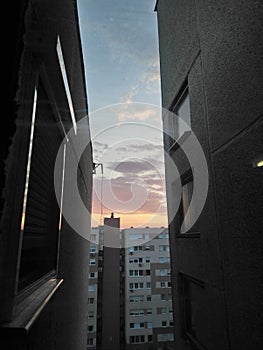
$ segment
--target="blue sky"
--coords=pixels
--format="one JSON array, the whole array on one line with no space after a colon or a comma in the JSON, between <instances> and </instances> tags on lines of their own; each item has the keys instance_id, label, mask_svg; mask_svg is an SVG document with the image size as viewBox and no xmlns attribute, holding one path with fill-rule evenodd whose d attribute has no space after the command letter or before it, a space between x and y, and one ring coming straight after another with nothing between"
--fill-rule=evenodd
<instances>
[{"instance_id":1,"label":"blue sky","mask_svg":"<svg viewBox=\"0 0 263 350\"><path fill-rule=\"evenodd\" d=\"M102 206L106 217L112 210L121 217L122 227L133 226L166 226L166 205L164 185L164 171L162 142L161 103L157 23L156 14L154 10L156 0L78 0L78 8L87 87L91 132L95 162L103 163L103 197L101 191L101 173L99 168L94 178L93 215L93 225L97 226Z\"/></svg>"},{"instance_id":2,"label":"blue sky","mask_svg":"<svg viewBox=\"0 0 263 350\"><path fill-rule=\"evenodd\" d=\"M80 20L83 50L86 73L87 86L90 112L103 106L126 101L130 98L134 101L160 105L159 61L158 52L157 25L156 13L154 12L155 0L78 0L78 5Z\"/></svg>"}]
</instances>

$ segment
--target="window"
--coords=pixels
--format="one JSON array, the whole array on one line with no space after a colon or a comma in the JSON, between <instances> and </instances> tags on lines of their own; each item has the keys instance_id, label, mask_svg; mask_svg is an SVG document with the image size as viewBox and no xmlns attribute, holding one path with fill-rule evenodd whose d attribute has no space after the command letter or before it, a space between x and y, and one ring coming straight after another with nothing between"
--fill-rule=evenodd
<instances>
[{"instance_id":1,"label":"window","mask_svg":"<svg viewBox=\"0 0 263 350\"><path fill-rule=\"evenodd\" d=\"M20 291L42 277L49 273L55 274L57 261L59 233L61 228L61 215L56 198L54 189L54 168L57 154L62 138L58 124L53 113L53 110L41 80L40 79L37 88L35 88L33 106L29 146L26 179L21 224L22 240L18 286L18 290Z\"/></svg>"},{"instance_id":2,"label":"window","mask_svg":"<svg viewBox=\"0 0 263 350\"><path fill-rule=\"evenodd\" d=\"M97 240L97 236L95 234L91 234L90 237L91 237L91 241L95 242Z\"/></svg>"},{"instance_id":3,"label":"window","mask_svg":"<svg viewBox=\"0 0 263 350\"><path fill-rule=\"evenodd\" d=\"M174 113L181 119L186 123L181 123L180 119L178 125L177 123L178 128L175 132L175 136L177 135L180 137L186 130L190 130L191 128L191 123L190 106L189 91L187 87L185 89L179 98L173 110Z\"/></svg>"},{"instance_id":4,"label":"window","mask_svg":"<svg viewBox=\"0 0 263 350\"><path fill-rule=\"evenodd\" d=\"M151 295L147 295L147 301L151 301L152 300Z\"/></svg>"},{"instance_id":5,"label":"window","mask_svg":"<svg viewBox=\"0 0 263 350\"><path fill-rule=\"evenodd\" d=\"M186 81L176 97L174 106L172 110L173 114L169 113L166 125L167 130L169 130L168 135L165 135L165 143L170 150L173 146L183 134L185 132L191 130L191 121L190 104L189 91L188 86Z\"/></svg>"},{"instance_id":6,"label":"window","mask_svg":"<svg viewBox=\"0 0 263 350\"><path fill-rule=\"evenodd\" d=\"M190 204L193 192L193 180L191 177L188 182L185 183L182 187L182 191L181 210L181 218L182 224L185 219L187 213L190 206Z\"/></svg>"},{"instance_id":7,"label":"window","mask_svg":"<svg viewBox=\"0 0 263 350\"><path fill-rule=\"evenodd\" d=\"M162 323L162 327L166 327L167 325L167 321L162 321L161 325Z\"/></svg>"},{"instance_id":8,"label":"window","mask_svg":"<svg viewBox=\"0 0 263 350\"><path fill-rule=\"evenodd\" d=\"M138 309L140 310L137 309L135 310L130 310L130 316L140 316L144 315L144 310L142 309Z\"/></svg>"},{"instance_id":9,"label":"window","mask_svg":"<svg viewBox=\"0 0 263 350\"><path fill-rule=\"evenodd\" d=\"M165 251L169 252L170 248L169 250L169 245L159 245L159 252L161 252Z\"/></svg>"},{"instance_id":10,"label":"window","mask_svg":"<svg viewBox=\"0 0 263 350\"><path fill-rule=\"evenodd\" d=\"M94 339L92 338L88 338L87 341L87 346L93 346L94 344Z\"/></svg>"},{"instance_id":11,"label":"window","mask_svg":"<svg viewBox=\"0 0 263 350\"><path fill-rule=\"evenodd\" d=\"M37 19L33 28L25 23L26 36L30 36L28 44L30 48L28 52L30 59L20 60L23 47L17 53L17 63L21 62L21 67L16 66L13 85L19 97L14 103L13 118L17 118L14 130L14 137L10 143L12 151L9 156L10 170L10 176L7 183L5 203L8 210L7 215L2 217L6 222L6 229L7 237L2 238L1 231L1 242L8 246L7 254L1 254L1 266L3 257L4 270L1 274L1 302L5 303L4 308L0 305L1 323L8 321L4 327L28 330L45 307L62 282L58 278L58 269L60 234L63 225L62 212L64 177L70 167L65 166L67 146L71 144L70 138L66 137L67 141L63 142L64 135L69 131L72 121L76 135L77 128L72 101L70 99L70 88L67 83L66 72L59 37L57 43L57 53L55 45L50 48L49 52L41 53L36 47L32 47L34 36L40 34ZM84 202L88 201L89 183L91 172L88 164L84 165L85 159L89 161L83 153L82 161L76 163L78 185ZM79 92L79 97L85 101L85 88L80 84L73 84ZM75 72L80 78L82 74L81 61L77 58ZM34 10L36 17L41 16L42 9L37 6ZM19 22L24 22L24 9ZM45 42L47 38L44 34L42 43L45 48ZM88 127L82 137L88 137ZM31 15L25 20L31 22ZM65 247L71 249L68 241ZM83 165L86 172L81 174ZM61 71L57 65L58 57ZM33 37L28 32L34 31ZM70 54L66 61L71 61ZM17 75L19 79L18 86L16 81ZM9 93L10 101L14 100ZM64 267L60 272L63 276ZM56 199L55 187L58 195ZM85 111L85 102L82 107Z\"/></svg>"},{"instance_id":12,"label":"window","mask_svg":"<svg viewBox=\"0 0 263 350\"><path fill-rule=\"evenodd\" d=\"M89 264L91 266L97 265L96 264L96 259L90 259Z\"/></svg>"},{"instance_id":13,"label":"window","mask_svg":"<svg viewBox=\"0 0 263 350\"><path fill-rule=\"evenodd\" d=\"M153 336L152 335L148 335L148 342L152 342L153 338Z\"/></svg>"},{"instance_id":14,"label":"window","mask_svg":"<svg viewBox=\"0 0 263 350\"><path fill-rule=\"evenodd\" d=\"M94 326L93 325L89 325L88 328L88 332L93 332L94 328Z\"/></svg>"},{"instance_id":15,"label":"window","mask_svg":"<svg viewBox=\"0 0 263 350\"><path fill-rule=\"evenodd\" d=\"M148 268L146 271L146 275L148 276L152 273L151 272Z\"/></svg>"},{"instance_id":16,"label":"window","mask_svg":"<svg viewBox=\"0 0 263 350\"><path fill-rule=\"evenodd\" d=\"M163 281L159 282L161 281L157 281L155 285L156 285L156 288L164 288L168 287L168 282Z\"/></svg>"},{"instance_id":17,"label":"window","mask_svg":"<svg viewBox=\"0 0 263 350\"><path fill-rule=\"evenodd\" d=\"M94 304L94 298L88 298L88 304Z\"/></svg>"},{"instance_id":18,"label":"window","mask_svg":"<svg viewBox=\"0 0 263 350\"><path fill-rule=\"evenodd\" d=\"M134 234L129 234L129 239L130 241L134 240L138 240L143 239L143 234L142 233L138 234L139 233L135 234L133 233Z\"/></svg>"},{"instance_id":19,"label":"window","mask_svg":"<svg viewBox=\"0 0 263 350\"><path fill-rule=\"evenodd\" d=\"M150 257L146 257L145 260L146 263L150 263L151 261Z\"/></svg>"},{"instance_id":20,"label":"window","mask_svg":"<svg viewBox=\"0 0 263 350\"><path fill-rule=\"evenodd\" d=\"M89 319L93 319L94 317L94 311L89 311L88 313L88 317Z\"/></svg>"},{"instance_id":21,"label":"window","mask_svg":"<svg viewBox=\"0 0 263 350\"><path fill-rule=\"evenodd\" d=\"M144 343L145 341L145 336L143 335L138 335L136 336L130 336L129 340L131 344L134 343Z\"/></svg>"},{"instance_id":22,"label":"window","mask_svg":"<svg viewBox=\"0 0 263 350\"><path fill-rule=\"evenodd\" d=\"M166 314L167 310L166 308L161 308L161 314Z\"/></svg>"},{"instance_id":23,"label":"window","mask_svg":"<svg viewBox=\"0 0 263 350\"><path fill-rule=\"evenodd\" d=\"M64 60L63 53L59 36L57 38L57 44L56 46L57 54L59 61L61 71L65 88L66 93L69 106L69 109L73 126L76 136L77 134L77 125L74 111L73 104L70 91L67 74L65 67L66 67Z\"/></svg>"},{"instance_id":24,"label":"window","mask_svg":"<svg viewBox=\"0 0 263 350\"><path fill-rule=\"evenodd\" d=\"M161 333L163 334L158 334L157 336L157 340L158 342L165 341L173 341L174 339L174 337L173 333Z\"/></svg>"},{"instance_id":25,"label":"window","mask_svg":"<svg viewBox=\"0 0 263 350\"><path fill-rule=\"evenodd\" d=\"M140 329L144 328L144 323L142 322L140 323L130 323L130 329Z\"/></svg>"},{"instance_id":26,"label":"window","mask_svg":"<svg viewBox=\"0 0 263 350\"><path fill-rule=\"evenodd\" d=\"M143 274L143 270L129 270L129 276L132 277L136 277L144 275Z\"/></svg>"},{"instance_id":27,"label":"window","mask_svg":"<svg viewBox=\"0 0 263 350\"><path fill-rule=\"evenodd\" d=\"M152 329L152 325L153 327L152 322L147 322L147 327L148 329Z\"/></svg>"},{"instance_id":28,"label":"window","mask_svg":"<svg viewBox=\"0 0 263 350\"><path fill-rule=\"evenodd\" d=\"M90 253L96 253L97 251L96 247L90 247Z\"/></svg>"},{"instance_id":29,"label":"window","mask_svg":"<svg viewBox=\"0 0 263 350\"><path fill-rule=\"evenodd\" d=\"M143 289L144 287L144 286L143 282L137 282L133 283L130 283L129 286L130 290Z\"/></svg>"},{"instance_id":30,"label":"window","mask_svg":"<svg viewBox=\"0 0 263 350\"><path fill-rule=\"evenodd\" d=\"M96 278L96 273L94 272L90 272L89 275L90 280L91 279Z\"/></svg>"},{"instance_id":31,"label":"window","mask_svg":"<svg viewBox=\"0 0 263 350\"><path fill-rule=\"evenodd\" d=\"M95 290L95 285L89 285L88 288L88 292L94 292Z\"/></svg>"},{"instance_id":32,"label":"window","mask_svg":"<svg viewBox=\"0 0 263 350\"><path fill-rule=\"evenodd\" d=\"M184 318L185 330L184 328L185 335L190 341L195 342L202 344L203 334L203 328L204 322L202 309L202 305L204 305L204 297L203 293L204 289L204 283L198 280L193 279L184 275L179 275L179 282L182 287L181 298L183 302L183 308L181 309L182 315L183 320Z\"/></svg>"},{"instance_id":33,"label":"window","mask_svg":"<svg viewBox=\"0 0 263 350\"><path fill-rule=\"evenodd\" d=\"M158 239L168 239L169 238L169 234L167 233L162 233L158 235Z\"/></svg>"},{"instance_id":34,"label":"window","mask_svg":"<svg viewBox=\"0 0 263 350\"><path fill-rule=\"evenodd\" d=\"M146 284L146 288L149 289L151 288L151 282L147 282Z\"/></svg>"},{"instance_id":35,"label":"window","mask_svg":"<svg viewBox=\"0 0 263 350\"><path fill-rule=\"evenodd\" d=\"M194 217L194 213L192 208L190 213L189 209L193 193L193 174L192 169L189 169L188 171L184 173L181 177L182 188L181 201L178 212L178 223L179 225L178 230L183 233L197 233L197 224L193 226L190 231L186 232L188 226L189 227L190 226L192 221Z\"/></svg>"},{"instance_id":36,"label":"window","mask_svg":"<svg viewBox=\"0 0 263 350\"><path fill-rule=\"evenodd\" d=\"M146 313L147 315L151 315L152 313L152 309L150 308L148 309L147 309Z\"/></svg>"},{"instance_id":37,"label":"window","mask_svg":"<svg viewBox=\"0 0 263 350\"><path fill-rule=\"evenodd\" d=\"M142 295L138 295L134 296L130 296L129 298L129 302L132 303L136 303L143 302L144 300L144 296Z\"/></svg>"}]
</instances>

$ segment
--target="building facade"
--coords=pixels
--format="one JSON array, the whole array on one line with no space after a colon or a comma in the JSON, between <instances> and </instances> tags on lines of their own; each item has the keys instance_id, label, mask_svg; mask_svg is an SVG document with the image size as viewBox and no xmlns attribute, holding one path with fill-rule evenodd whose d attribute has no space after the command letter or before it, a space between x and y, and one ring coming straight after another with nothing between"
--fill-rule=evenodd
<instances>
[{"instance_id":1,"label":"building facade","mask_svg":"<svg viewBox=\"0 0 263 350\"><path fill-rule=\"evenodd\" d=\"M167 229L161 228L146 228L142 229L132 228L119 230L119 218L112 217L104 219L104 225L92 228L91 234L89 286L94 284L94 287L89 287L88 339L87 348L106 350L116 348L133 350L140 349L174 349L173 315L171 295L170 264L169 242ZM120 245L120 249L108 246L116 242L117 238L110 239L112 225L118 229L118 238ZM114 348L110 343L115 340ZM112 327L108 327L111 319ZM107 242L107 248L103 245Z\"/></svg>"},{"instance_id":2,"label":"building facade","mask_svg":"<svg viewBox=\"0 0 263 350\"><path fill-rule=\"evenodd\" d=\"M263 10L262 1L208 1L158 0L156 6L158 21L162 95L162 107L172 113L165 115L163 120L166 163L167 193L172 270L172 289L174 304L174 326L176 349L232 350L261 349L263 345L262 324L263 307L262 300L263 281L262 276L262 201L263 119L263 88L262 69L263 47L262 37L263 29L262 18ZM193 150L185 152L187 144L193 134L197 137L204 153L208 167L209 185L205 205L196 223L188 230L183 230L194 189L198 166L192 166L188 156ZM179 176L169 170L168 158L173 160L178 170ZM175 114L187 123L187 127L180 130ZM181 205L175 215L174 206L176 198ZM179 180L181 185L180 194L174 190ZM198 203L191 203L193 209Z\"/></svg>"},{"instance_id":3,"label":"building facade","mask_svg":"<svg viewBox=\"0 0 263 350\"><path fill-rule=\"evenodd\" d=\"M163 228L132 228L121 231L126 242L125 257L125 325L126 349L174 349L173 318L170 272L170 251L168 235L168 230Z\"/></svg>"},{"instance_id":4,"label":"building facade","mask_svg":"<svg viewBox=\"0 0 263 350\"><path fill-rule=\"evenodd\" d=\"M90 270L89 276L88 301L88 331L87 349L91 348L104 350L113 349L125 349L124 330L124 306L125 302L124 297L124 259L123 250L121 242L120 218L115 218L113 212L109 218L104 218L104 225L92 228L90 237L91 241L89 266Z\"/></svg>"},{"instance_id":5,"label":"building facade","mask_svg":"<svg viewBox=\"0 0 263 350\"><path fill-rule=\"evenodd\" d=\"M96 349L97 343L97 331L98 309L101 306L98 303L99 298L98 291L98 287L99 275L102 271L101 260L101 256L102 246L99 245L99 240L103 233L103 226L91 228L90 244L89 259L89 272L88 295L88 303L87 326L88 324L87 333L87 349Z\"/></svg>"},{"instance_id":6,"label":"building facade","mask_svg":"<svg viewBox=\"0 0 263 350\"><path fill-rule=\"evenodd\" d=\"M7 66L7 97L5 101L7 126L3 132L3 147L1 151L1 201L0 266L0 349L65 349L85 350L86 346L86 327L88 276L88 240L77 233L63 216L63 209L67 206L76 205L70 194L73 164L78 168L77 180L79 193L88 211L91 212L92 178L92 148L90 143L87 99L76 1L67 2L60 0L51 1L25 0L8 7L10 17L7 22L13 37L7 55L9 59ZM87 139L87 146L80 159L70 159L69 155L74 145L71 138L65 135L74 128L75 140ZM88 233L91 222L84 217L76 219L81 229ZM60 170L55 177L54 172L56 163ZM77 123L84 120L80 131ZM56 180L57 193L54 186Z\"/></svg>"}]
</instances>

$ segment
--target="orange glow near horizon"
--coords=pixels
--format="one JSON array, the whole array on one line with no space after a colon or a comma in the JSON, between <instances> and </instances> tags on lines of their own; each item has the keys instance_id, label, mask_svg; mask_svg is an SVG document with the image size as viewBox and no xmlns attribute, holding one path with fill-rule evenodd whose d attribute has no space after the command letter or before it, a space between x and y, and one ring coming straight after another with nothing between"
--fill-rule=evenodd
<instances>
[{"instance_id":1,"label":"orange glow near horizon","mask_svg":"<svg viewBox=\"0 0 263 350\"><path fill-rule=\"evenodd\" d=\"M168 223L167 222L167 217L166 213L154 214L156 213L142 213L138 212L129 214L125 213L118 212L114 212L114 216L117 218L120 218L120 223L121 229L133 227L135 228L148 226L151 227L167 227ZM101 224L102 226L105 217L110 217L111 213L107 212L102 215L96 213L92 215L92 227L96 227Z\"/></svg>"}]
</instances>

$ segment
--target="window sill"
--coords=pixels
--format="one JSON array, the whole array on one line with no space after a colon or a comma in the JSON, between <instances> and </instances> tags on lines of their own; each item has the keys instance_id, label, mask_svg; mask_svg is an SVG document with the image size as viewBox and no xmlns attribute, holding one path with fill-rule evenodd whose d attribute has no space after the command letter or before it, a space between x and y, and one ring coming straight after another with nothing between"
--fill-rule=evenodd
<instances>
[{"instance_id":1,"label":"window sill","mask_svg":"<svg viewBox=\"0 0 263 350\"><path fill-rule=\"evenodd\" d=\"M52 278L45 283L32 293L25 298L19 303L17 304L16 309L15 315L13 321L7 323L1 324L0 331L5 333L10 331L12 332L16 331L17 332L25 333L25 334L29 332L34 323L37 319L54 294L58 289L62 283L64 279L59 279Z\"/></svg>"},{"instance_id":2,"label":"window sill","mask_svg":"<svg viewBox=\"0 0 263 350\"><path fill-rule=\"evenodd\" d=\"M200 232L188 232L184 233L178 233L176 236L177 239L183 238L182 239L196 238L200 238Z\"/></svg>"},{"instance_id":3,"label":"window sill","mask_svg":"<svg viewBox=\"0 0 263 350\"><path fill-rule=\"evenodd\" d=\"M194 349L199 350L207 350L202 344L197 341L197 339L188 332L186 332L186 336L187 338L186 342L191 344Z\"/></svg>"}]
</instances>

